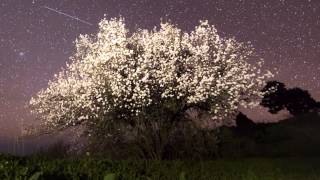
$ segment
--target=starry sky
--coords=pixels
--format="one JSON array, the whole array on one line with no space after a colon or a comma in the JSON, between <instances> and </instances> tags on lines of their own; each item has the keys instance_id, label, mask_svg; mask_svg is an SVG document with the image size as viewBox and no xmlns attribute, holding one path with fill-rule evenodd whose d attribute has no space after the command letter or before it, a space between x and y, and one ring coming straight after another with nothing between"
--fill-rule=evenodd
<instances>
[{"instance_id":1,"label":"starry sky","mask_svg":"<svg viewBox=\"0 0 320 180\"><path fill-rule=\"evenodd\" d=\"M25 106L33 95L42 88L45 88L47 83L65 64L74 51L74 40L81 34L89 34L97 32L97 23L104 17L109 18L123 16L128 28L133 31L138 28L152 28L160 23L160 19L169 20L185 31L191 31L200 19L206 19L218 29L219 34L225 37L234 37L239 41L251 42L260 56L265 62L265 68L277 73L274 79L284 82L289 87L297 86L310 91L311 95L316 99L320 101L320 0L314 0L184 0L0 0L0 7L0 152L3 147L1 143L12 141L16 135L21 132L21 126L34 120ZM272 116L257 110L254 119L261 120L267 119Z\"/></svg>"}]
</instances>

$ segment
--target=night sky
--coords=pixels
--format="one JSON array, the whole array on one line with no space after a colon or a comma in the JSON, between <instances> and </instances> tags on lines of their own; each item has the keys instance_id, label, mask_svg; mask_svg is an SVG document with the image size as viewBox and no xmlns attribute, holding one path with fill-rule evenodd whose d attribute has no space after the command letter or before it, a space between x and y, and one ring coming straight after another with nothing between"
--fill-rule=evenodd
<instances>
[{"instance_id":1,"label":"night sky","mask_svg":"<svg viewBox=\"0 0 320 180\"><path fill-rule=\"evenodd\" d=\"M138 28L152 28L159 25L160 19L169 20L185 31L191 31L200 19L206 19L218 29L219 34L225 37L234 37L239 41L250 41L258 54L265 60L265 68L277 73L274 79L284 82L289 87L297 86L310 91L315 99L320 100L320 0L167 0L34 0L0 0L0 147L1 152L1 142L10 142L21 130L21 123L27 124L34 120L25 106L33 95L42 88L45 88L47 83L65 64L74 51L74 40L81 34L89 34L97 32L97 23L104 17L109 18L123 16L128 28L133 31ZM256 111L254 119L262 121L271 117L265 113Z\"/></svg>"}]
</instances>

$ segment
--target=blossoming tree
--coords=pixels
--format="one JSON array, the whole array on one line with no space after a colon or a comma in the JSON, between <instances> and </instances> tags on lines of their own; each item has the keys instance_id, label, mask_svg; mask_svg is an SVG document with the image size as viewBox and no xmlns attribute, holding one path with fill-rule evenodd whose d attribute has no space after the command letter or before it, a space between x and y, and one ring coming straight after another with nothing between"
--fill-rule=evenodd
<instances>
[{"instance_id":1,"label":"blossoming tree","mask_svg":"<svg viewBox=\"0 0 320 180\"><path fill-rule=\"evenodd\" d=\"M89 135L100 133L112 136L105 125L120 124L127 128L135 129L143 124L144 130L156 131L164 127L168 129L183 119L190 119L201 128L212 129L218 125L231 124L239 106L256 106L259 102L259 98L263 95L259 89L265 85L265 80L273 75L269 72L261 73L261 60L256 65L246 62L251 58L256 58L251 44L238 42L234 39L221 38L214 26L209 25L207 21L202 21L191 33L185 33L174 25L169 23L161 23L160 29L146 30L139 30L133 33L129 33L125 26L123 19L113 19L109 20L103 19L99 24L99 32L95 35L81 35L75 43L77 52L70 58L70 63L49 82L47 88L40 91L29 101L33 111L41 119L45 126L54 129L82 125L86 128ZM194 110L205 112L209 115L205 120L194 118L185 115Z\"/></svg>"}]
</instances>

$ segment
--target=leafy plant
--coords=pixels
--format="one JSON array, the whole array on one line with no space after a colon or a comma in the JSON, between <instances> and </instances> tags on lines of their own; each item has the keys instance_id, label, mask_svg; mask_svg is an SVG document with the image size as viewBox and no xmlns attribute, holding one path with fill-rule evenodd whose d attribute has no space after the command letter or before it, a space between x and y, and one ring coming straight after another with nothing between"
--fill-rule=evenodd
<instances>
[{"instance_id":1,"label":"leafy plant","mask_svg":"<svg viewBox=\"0 0 320 180\"><path fill-rule=\"evenodd\" d=\"M110 173L104 176L104 180L115 180L116 178L116 174L112 173Z\"/></svg>"}]
</instances>

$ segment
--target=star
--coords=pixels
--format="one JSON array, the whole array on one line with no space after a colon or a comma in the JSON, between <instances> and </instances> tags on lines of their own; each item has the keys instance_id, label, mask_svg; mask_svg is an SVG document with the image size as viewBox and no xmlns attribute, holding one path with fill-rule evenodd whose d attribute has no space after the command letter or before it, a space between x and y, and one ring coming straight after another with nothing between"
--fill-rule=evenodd
<instances>
[{"instance_id":1,"label":"star","mask_svg":"<svg viewBox=\"0 0 320 180\"><path fill-rule=\"evenodd\" d=\"M24 57L26 53L21 51L20 53L19 51L19 56L22 57Z\"/></svg>"},{"instance_id":2,"label":"star","mask_svg":"<svg viewBox=\"0 0 320 180\"><path fill-rule=\"evenodd\" d=\"M69 57L75 52L74 42L80 34L95 34L98 30L98 22L104 18L108 19L122 16L125 20L126 25L132 33L139 28L152 30L155 25L158 29L161 18L170 21L185 31L191 32L200 20L207 20L217 28L219 34L226 37L232 37L241 42L250 42L258 56L264 60L264 66L275 74L274 79L281 81L289 87L296 86L309 91L318 102L320 98L319 88L320 70L320 41L319 36L320 14L320 0L304 0L300 1L278 0L273 1L267 0L233 0L228 2L221 0L180 0L174 1L170 0L152 1L142 0L138 1L114 0L73 1L67 0L52 1L48 0L1 0L0 5L0 60L0 102L4 102L14 108L5 108L0 104L0 124L7 122L12 128L0 132L0 136L17 134L18 124L13 120L19 120L18 115L29 116L25 118L30 121L34 119L24 107L33 95L41 89L46 87L48 81L70 61Z\"/></svg>"}]
</instances>

